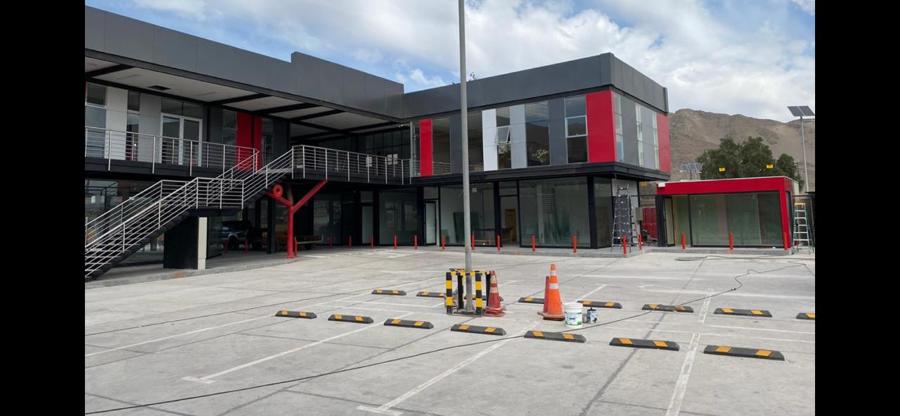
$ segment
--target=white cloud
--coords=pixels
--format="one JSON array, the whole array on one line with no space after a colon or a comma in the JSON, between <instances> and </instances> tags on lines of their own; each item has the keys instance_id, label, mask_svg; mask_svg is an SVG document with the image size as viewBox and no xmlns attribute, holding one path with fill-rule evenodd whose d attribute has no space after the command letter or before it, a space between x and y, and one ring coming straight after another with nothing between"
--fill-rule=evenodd
<instances>
[{"instance_id":1,"label":"white cloud","mask_svg":"<svg viewBox=\"0 0 900 416\"><path fill-rule=\"evenodd\" d=\"M134 0L135 4L141 7L172 12L182 17L193 18L200 20L206 20L209 11L205 0Z\"/></svg>"},{"instance_id":2,"label":"white cloud","mask_svg":"<svg viewBox=\"0 0 900 416\"><path fill-rule=\"evenodd\" d=\"M803 10L812 15L815 15L815 0L791 0Z\"/></svg>"},{"instance_id":3,"label":"white cloud","mask_svg":"<svg viewBox=\"0 0 900 416\"><path fill-rule=\"evenodd\" d=\"M576 10L572 1L483 0L466 4L467 70L480 78L610 52L669 89L670 110L689 108L783 120L791 118L784 106L802 104L815 105L815 60L809 51L814 49L813 40L785 42L789 29L773 17L793 6L789 1L738 3L739 7L781 7L781 11L766 9L765 20L740 26L733 23L745 18L727 6L713 11L702 0L593 0L592 9ZM312 0L219 0L209 5L219 13L256 25L256 35L287 44L301 51L349 58L371 66L359 69L393 74L396 80L405 84L407 91L444 85L458 78L458 19L456 2L409 0L348 0L324 2ZM140 4L204 19L204 1L136 0ZM814 0L791 0L813 15Z\"/></svg>"}]
</instances>

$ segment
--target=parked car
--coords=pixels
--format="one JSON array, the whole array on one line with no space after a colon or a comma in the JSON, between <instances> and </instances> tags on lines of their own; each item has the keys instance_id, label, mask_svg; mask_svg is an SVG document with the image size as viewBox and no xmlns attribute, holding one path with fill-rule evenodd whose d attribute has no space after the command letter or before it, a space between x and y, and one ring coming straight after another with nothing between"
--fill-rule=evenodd
<instances>
[{"instance_id":1,"label":"parked car","mask_svg":"<svg viewBox=\"0 0 900 416\"><path fill-rule=\"evenodd\" d=\"M223 221L219 240L226 241L229 249L238 249L244 241L248 240L251 246L255 250L260 249L263 245L262 234L259 229L253 227L250 221L239 220Z\"/></svg>"}]
</instances>

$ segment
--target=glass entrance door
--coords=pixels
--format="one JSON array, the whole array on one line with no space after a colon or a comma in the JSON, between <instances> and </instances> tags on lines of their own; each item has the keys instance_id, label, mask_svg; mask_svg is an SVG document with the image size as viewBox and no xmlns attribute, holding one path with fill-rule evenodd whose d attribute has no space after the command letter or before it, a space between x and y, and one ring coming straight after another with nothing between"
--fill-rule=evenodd
<instances>
[{"instance_id":1,"label":"glass entrance door","mask_svg":"<svg viewBox=\"0 0 900 416\"><path fill-rule=\"evenodd\" d=\"M161 155L160 159L162 163L183 165L188 163L190 157L199 161L199 148L191 148L193 143L185 142L187 140L200 142L202 135L202 127L201 120L192 118L167 114L162 114L161 126L162 136Z\"/></svg>"},{"instance_id":2,"label":"glass entrance door","mask_svg":"<svg viewBox=\"0 0 900 416\"><path fill-rule=\"evenodd\" d=\"M517 196L503 196L500 198L501 220L501 240L504 245L509 244L511 245L518 244L519 240L518 235L518 200Z\"/></svg>"},{"instance_id":3,"label":"glass entrance door","mask_svg":"<svg viewBox=\"0 0 900 416\"><path fill-rule=\"evenodd\" d=\"M438 227L437 218L437 205L436 201L425 201L425 244L428 245L437 244Z\"/></svg>"}]
</instances>

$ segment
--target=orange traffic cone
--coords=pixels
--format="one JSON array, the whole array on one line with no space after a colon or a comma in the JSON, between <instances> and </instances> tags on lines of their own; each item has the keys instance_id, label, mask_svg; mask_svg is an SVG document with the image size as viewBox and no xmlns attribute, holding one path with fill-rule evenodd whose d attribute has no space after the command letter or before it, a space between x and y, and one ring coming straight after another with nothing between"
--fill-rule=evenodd
<instances>
[{"instance_id":1,"label":"orange traffic cone","mask_svg":"<svg viewBox=\"0 0 900 416\"><path fill-rule=\"evenodd\" d=\"M543 312L539 312L540 315L544 317L545 320L556 320L560 321L564 319L561 296L560 296L556 265L551 263L550 270L550 275L547 280L546 287Z\"/></svg>"},{"instance_id":2,"label":"orange traffic cone","mask_svg":"<svg viewBox=\"0 0 900 416\"><path fill-rule=\"evenodd\" d=\"M501 304L501 299L499 292L496 274L492 271L492 276L490 288L490 293L487 307L485 310L485 314L491 316L501 317L505 315L503 308Z\"/></svg>"}]
</instances>

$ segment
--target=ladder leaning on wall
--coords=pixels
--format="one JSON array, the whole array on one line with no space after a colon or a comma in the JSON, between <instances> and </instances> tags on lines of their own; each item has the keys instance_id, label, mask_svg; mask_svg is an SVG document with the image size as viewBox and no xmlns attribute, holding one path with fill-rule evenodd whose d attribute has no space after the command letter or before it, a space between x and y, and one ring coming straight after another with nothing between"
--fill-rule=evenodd
<instances>
[{"instance_id":1,"label":"ladder leaning on wall","mask_svg":"<svg viewBox=\"0 0 900 416\"><path fill-rule=\"evenodd\" d=\"M611 239L611 249L615 249L616 246L620 247L624 244L631 245L633 238L633 222L630 196L629 196L625 187L619 187L617 194L614 198L614 224ZM625 240L621 241L622 234L626 236Z\"/></svg>"},{"instance_id":2,"label":"ladder leaning on wall","mask_svg":"<svg viewBox=\"0 0 900 416\"><path fill-rule=\"evenodd\" d=\"M809 227L805 202L794 202L794 221L792 247L792 252L796 253L803 249L809 250L811 253L813 249L810 243Z\"/></svg>"}]
</instances>

